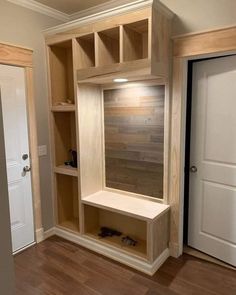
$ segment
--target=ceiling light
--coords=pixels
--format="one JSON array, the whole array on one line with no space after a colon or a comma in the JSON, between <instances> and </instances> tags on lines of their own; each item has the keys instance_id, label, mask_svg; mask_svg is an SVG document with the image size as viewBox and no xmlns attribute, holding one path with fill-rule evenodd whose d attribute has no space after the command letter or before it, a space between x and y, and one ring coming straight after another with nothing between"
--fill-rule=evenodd
<instances>
[{"instance_id":1,"label":"ceiling light","mask_svg":"<svg viewBox=\"0 0 236 295\"><path fill-rule=\"evenodd\" d=\"M124 78L117 78L113 80L114 82L119 83L123 83L128 81L128 79Z\"/></svg>"}]
</instances>

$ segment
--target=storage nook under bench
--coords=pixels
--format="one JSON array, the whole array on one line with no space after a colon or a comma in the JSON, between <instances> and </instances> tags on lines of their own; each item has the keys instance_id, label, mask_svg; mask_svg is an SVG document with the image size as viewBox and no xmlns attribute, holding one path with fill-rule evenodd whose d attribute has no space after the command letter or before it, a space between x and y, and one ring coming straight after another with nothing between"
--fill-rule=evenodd
<instances>
[{"instance_id":1,"label":"storage nook under bench","mask_svg":"<svg viewBox=\"0 0 236 295\"><path fill-rule=\"evenodd\" d=\"M56 234L118 261L151 275L156 271L169 255L168 245L169 239L168 170L168 116L169 110L168 92L171 12L156 0L134 10L130 10L118 15L95 21L92 16L86 23L82 21L72 28L55 33L53 29L46 34L46 43L48 55L49 91L49 103L51 110L51 134L53 166L54 199L56 223ZM127 79L126 83L118 84L113 81L118 78Z\"/></svg>"}]
</instances>

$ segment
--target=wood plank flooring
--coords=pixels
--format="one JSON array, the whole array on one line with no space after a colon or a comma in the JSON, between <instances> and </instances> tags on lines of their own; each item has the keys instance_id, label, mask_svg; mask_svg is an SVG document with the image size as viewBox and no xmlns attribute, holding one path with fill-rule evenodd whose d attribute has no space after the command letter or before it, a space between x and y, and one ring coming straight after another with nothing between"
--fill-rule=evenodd
<instances>
[{"instance_id":1,"label":"wood plank flooring","mask_svg":"<svg viewBox=\"0 0 236 295\"><path fill-rule=\"evenodd\" d=\"M190 256L185 254L180 259L169 258L166 262L153 277L142 274L120 264L103 257L58 237L54 236L43 242L26 250L15 256L16 281L17 295L108 295L217 295L232 295L236 294L236 271L222 267Z\"/></svg>"}]
</instances>

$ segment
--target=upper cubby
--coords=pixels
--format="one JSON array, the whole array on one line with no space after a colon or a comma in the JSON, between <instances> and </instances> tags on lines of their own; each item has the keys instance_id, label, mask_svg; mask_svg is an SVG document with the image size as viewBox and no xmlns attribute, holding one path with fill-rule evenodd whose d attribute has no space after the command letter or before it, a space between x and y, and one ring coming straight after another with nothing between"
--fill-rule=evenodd
<instances>
[{"instance_id":1,"label":"upper cubby","mask_svg":"<svg viewBox=\"0 0 236 295\"><path fill-rule=\"evenodd\" d=\"M95 38L93 33L91 34L85 35L80 37L76 39L76 65L77 69L82 69L92 67L96 66L95 65Z\"/></svg>"},{"instance_id":2,"label":"upper cubby","mask_svg":"<svg viewBox=\"0 0 236 295\"><path fill-rule=\"evenodd\" d=\"M69 106L74 105L74 90L73 67L72 42L72 40L67 41L56 44L49 47L49 60L51 88L51 103L53 107L61 107L65 106L65 107Z\"/></svg>"},{"instance_id":3,"label":"upper cubby","mask_svg":"<svg viewBox=\"0 0 236 295\"><path fill-rule=\"evenodd\" d=\"M115 27L110 29L99 32L97 34L96 59L96 66L102 66L117 63L121 62L120 61L120 40L119 27Z\"/></svg>"},{"instance_id":4,"label":"upper cubby","mask_svg":"<svg viewBox=\"0 0 236 295\"><path fill-rule=\"evenodd\" d=\"M148 37L148 27L149 21L150 20L146 19L133 23L127 24L123 26L123 61L130 61L148 58L148 51L150 45L149 43L150 41Z\"/></svg>"}]
</instances>

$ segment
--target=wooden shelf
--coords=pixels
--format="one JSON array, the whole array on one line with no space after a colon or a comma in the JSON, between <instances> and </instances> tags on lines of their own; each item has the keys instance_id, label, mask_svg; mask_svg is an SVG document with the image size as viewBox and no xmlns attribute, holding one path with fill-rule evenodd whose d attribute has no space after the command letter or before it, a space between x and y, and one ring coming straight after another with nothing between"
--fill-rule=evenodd
<instances>
[{"instance_id":1,"label":"wooden shelf","mask_svg":"<svg viewBox=\"0 0 236 295\"><path fill-rule=\"evenodd\" d=\"M97 37L96 58L96 66L102 66L117 63L121 62L120 61L120 44L119 31L119 27L118 27L102 31L97 33Z\"/></svg>"},{"instance_id":2,"label":"wooden shelf","mask_svg":"<svg viewBox=\"0 0 236 295\"><path fill-rule=\"evenodd\" d=\"M50 86L51 92L51 99L52 105L57 106L58 103L63 102L67 102L68 99L74 102L74 91L73 68L72 42L73 41L68 40L57 44L51 45L49 48L49 64L50 74L51 88Z\"/></svg>"},{"instance_id":3,"label":"wooden shelf","mask_svg":"<svg viewBox=\"0 0 236 295\"><path fill-rule=\"evenodd\" d=\"M77 38L76 41L76 55L77 53L76 62L76 68L79 69L87 68L96 66L95 65L95 38L93 33Z\"/></svg>"},{"instance_id":4,"label":"wooden shelf","mask_svg":"<svg viewBox=\"0 0 236 295\"><path fill-rule=\"evenodd\" d=\"M146 19L133 23L128 24L123 26L123 61L129 61L142 59L150 57L148 56L149 48L151 45L149 41L148 34L149 36L148 28L149 29L148 23L148 19Z\"/></svg>"},{"instance_id":5,"label":"wooden shelf","mask_svg":"<svg viewBox=\"0 0 236 295\"><path fill-rule=\"evenodd\" d=\"M78 192L78 178L70 175L56 174L55 177L56 182L57 202L57 224L61 226L75 231L79 231L79 206L78 201L79 203Z\"/></svg>"},{"instance_id":6,"label":"wooden shelf","mask_svg":"<svg viewBox=\"0 0 236 295\"><path fill-rule=\"evenodd\" d=\"M54 168L54 170L55 173L66 175L77 177L78 175L78 169L70 166L65 165L61 165Z\"/></svg>"},{"instance_id":7,"label":"wooden shelf","mask_svg":"<svg viewBox=\"0 0 236 295\"><path fill-rule=\"evenodd\" d=\"M72 105L62 105L52 106L51 109L52 112L73 112L77 109L76 108L74 104Z\"/></svg>"},{"instance_id":8,"label":"wooden shelf","mask_svg":"<svg viewBox=\"0 0 236 295\"><path fill-rule=\"evenodd\" d=\"M55 166L57 166L64 165L65 161L71 160L70 159L70 152L68 152L72 149L77 150L76 145L77 147L76 138L76 129L75 112L54 112L52 116L53 118L54 143L55 155Z\"/></svg>"},{"instance_id":9,"label":"wooden shelf","mask_svg":"<svg viewBox=\"0 0 236 295\"><path fill-rule=\"evenodd\" d=\"M136 239L137 243L136 246L133 246L125 245L121 240L124 235L120 236L121 237L116 236L103 238L99 237L98 234L100 232L100 228L98 228L89 233L86 233L86 236L95 240L100 243L110 246L118 248L121 251L127 252L130 254L147 259L147 251L146 242L140 239Z\"/></svg>"},{"instance_id":10,"label":"wooden shelf","mask_svg":"<svg viewBox=\"0 0 236 295\"><path fill-rule=\"evenodd\" d=\"M142 220L153 220L157 217L161 215L166 211L169 210L170 206L159 203L141 198L131 197L125 194L116 193L108 191L100 191L96 193L86 197L82 201L83 203L92 206L120 213L128 216L132 216Z\"/></svg>"},{"instance_id":11,"label":"wooden shelf","mask_svg":"<svg viewBox=\"0 0 236 295\"><path fill-rule=\"evenodd\" d=\"M58 226L63 228L64 229L68 229L75 232L79 232L79 219L77 218L73 218L71 219L65 220L59 223Z\"/></svg>"}]
</instances>

